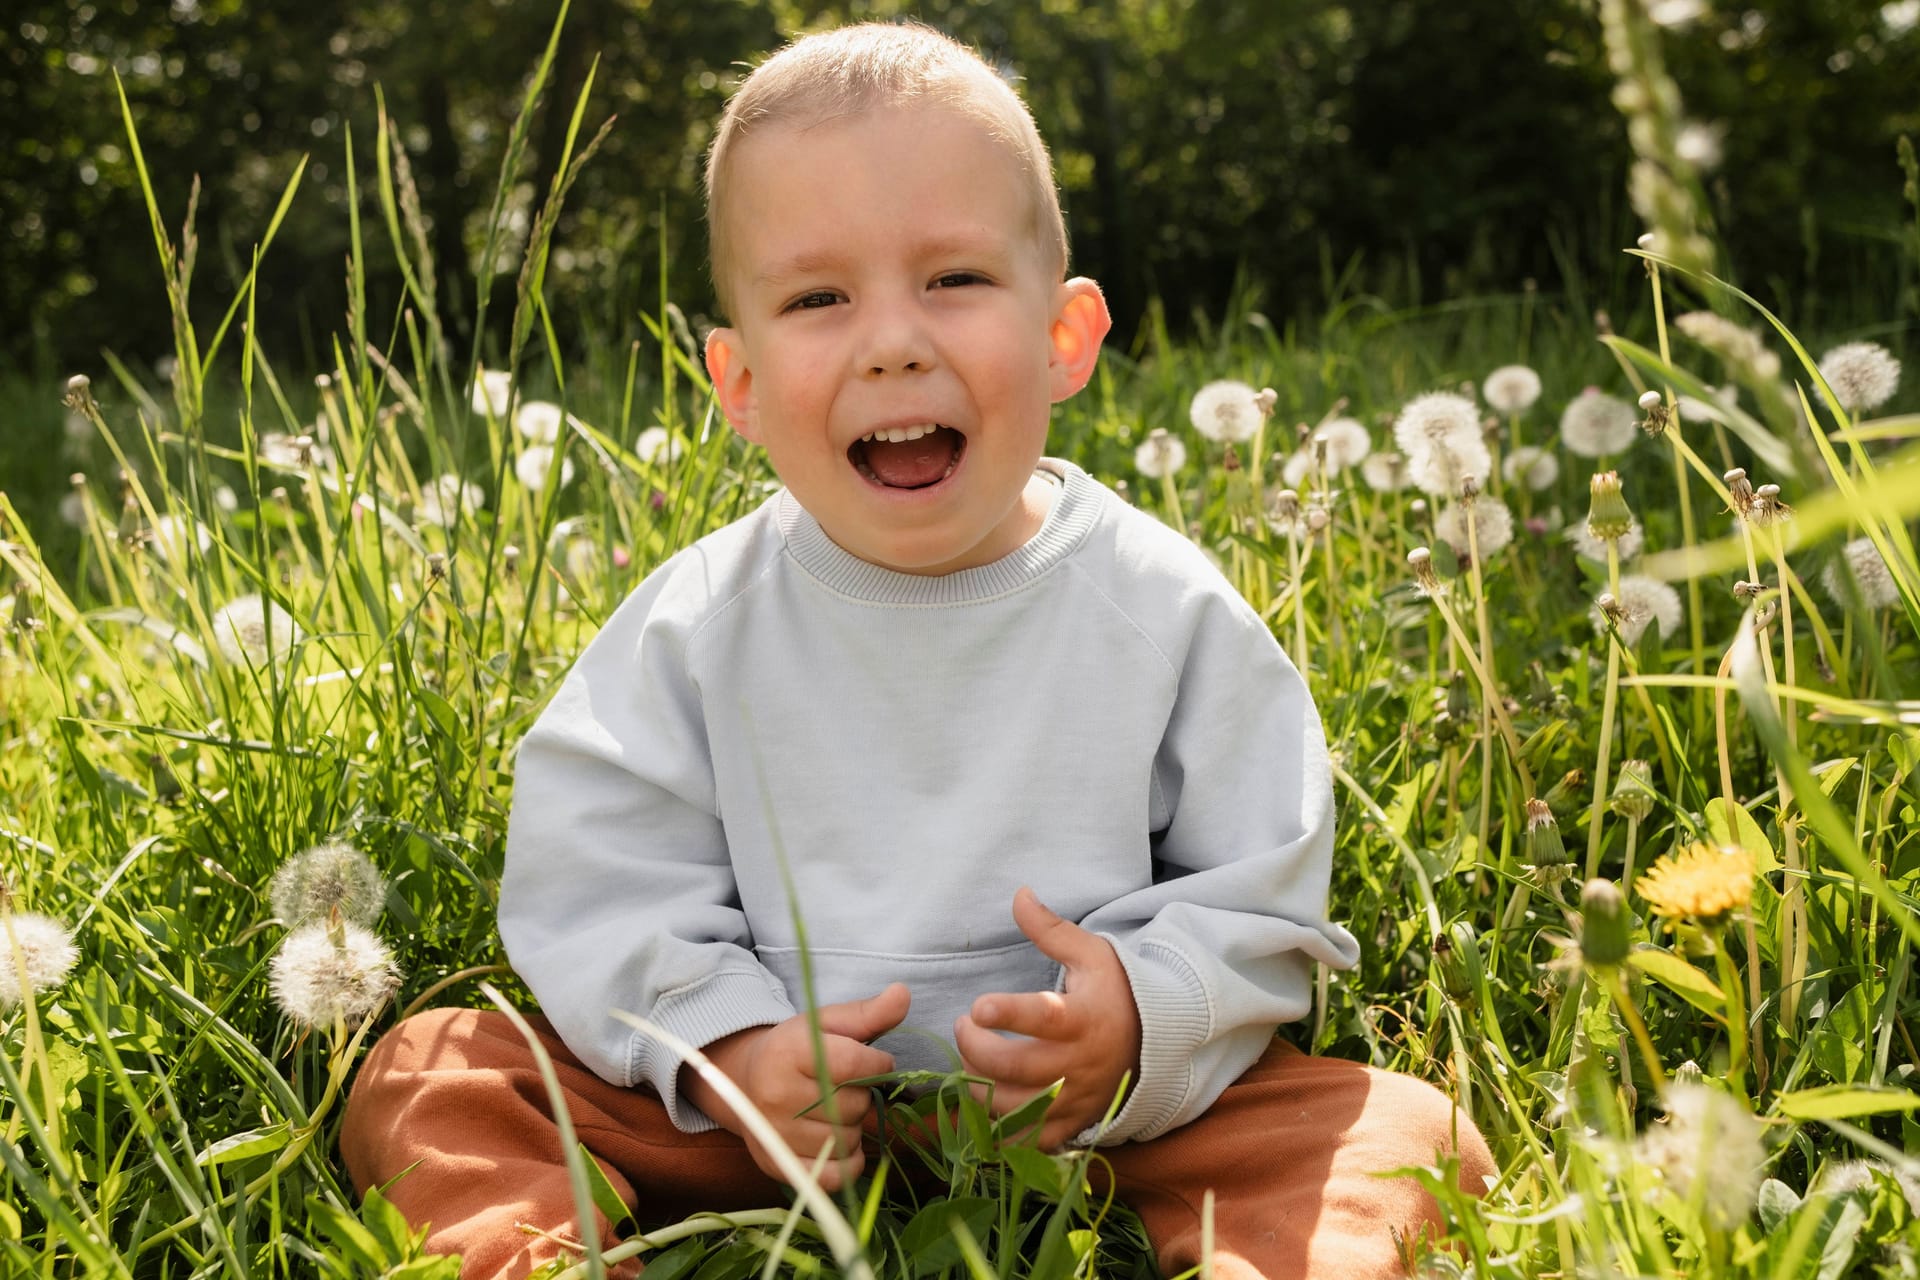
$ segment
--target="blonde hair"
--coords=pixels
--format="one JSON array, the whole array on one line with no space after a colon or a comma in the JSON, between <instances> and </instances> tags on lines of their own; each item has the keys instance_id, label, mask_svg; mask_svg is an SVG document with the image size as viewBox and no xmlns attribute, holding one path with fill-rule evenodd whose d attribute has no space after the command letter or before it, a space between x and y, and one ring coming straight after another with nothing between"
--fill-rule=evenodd
<instances>
[{"instance_id":1,"label":"blonde hair","mask_svg":"<svg viewBox=\"0 0 1920 1280\"><path fill-rule=\"evenodd\" d=\"M1049 153L1028 108L1011 86L970 48L940 32L917 23L866 22L796 39L756 68L727 103L707 155L704 180L712 278L723 309L731 310L723 269L727 240L723 211L732 149L756 130L776 126L806 128L885 107L933 105L958 111L986 127L1019 165L1032 195L1035 230L1041 247L1064 275L1067 258L1067 236Z\"/></svg>"}]
</instances>

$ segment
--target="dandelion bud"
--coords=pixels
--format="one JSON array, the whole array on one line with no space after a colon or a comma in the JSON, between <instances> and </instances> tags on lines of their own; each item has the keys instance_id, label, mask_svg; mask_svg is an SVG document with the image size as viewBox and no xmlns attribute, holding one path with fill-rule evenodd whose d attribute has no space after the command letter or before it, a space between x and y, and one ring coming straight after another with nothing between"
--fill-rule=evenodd
<instances>
[{"instance_id":1,"label":"dandelion bud","mask_svg":"<svg viewBox=\"0 0 1920 1280\"><path fill-rule=\"evenodd\" d=\"M1636 758L1623 761L1608 803L1613 813L1635 822L1645 821L1653 809L1655 794L1652 787L1652 775L1649 763L1645 760Z\"/></svg>"},{"instance_id":2,"label":"dandelion bud","mask_svg":"<svg viewBox=\"0 0 1920 1280\"><path fill-rule=\"evenodd\" d=\"M1672 1083L1682 1085L1698 1085L1704 1082L1704 1071L1696 1061L1689 1059L1679 1064L1672 1073Z\"/></svg>"},{"instance_id":3,"label":"dandelion bud","mask_svg":"<svg viewBox=\"0 0 1920 1280\"><path fill-rule=\"evenodd\" d=\"M1535 797L1526 801L1526 825L1525 829L1526 863L1533 871L1536 881L1544 887L1554 886L1570 876L1572 857L1566 850L1551 809L1545 800Z\"/></svg>"},{"instance_id":4,"label":"dandelion bud","mask_svg":"<svg viewBox=\"0 0 1920 1280\"><path fill-rule=\"evenodd\" d=\"M1449 679L1445 702L1447 712L1457 722L1464 722L1472 712L1467 679L1464 672L1456 670Z\"/></svg>"},{"instance_id":5,"label":"dandelion bud","mask_svg":"<svg viewBox=\"0 0 1920 1280\"><path fill-rule=\"evenodd\" d=\"M1604 309L1597 309L1594 313L1593 321L1596 333L1602 336L1610 335L1613 331L1609 312Z\"/></svg>"},{"instance_id":6,"label":"dandelion bud","mask_svg":"<svg viewBox=\"0 0 1920 1280\"><path fill-rule=\"evenodd\" d=\"M439 551L431 551L427 557L427 575L429 583L438 582L446 576L446 555Z\"/></svg>"},{"instance_id":7,"label":"dandelion bud","mask_svg":"<svg viewBox=\"0 0 1920 1280\"><path fill-rule=\"evenodd\" d=\"M1723 479L1729 491L1731 510L1742 519L1748 518L1750 513L1755 492L1744 468L1734 468L1724 473Z\"/></svg>"},{"instance_id":8,"label":"dandelion bud","mask_svg":"<svg viewBox=\"0 0 1920 1280\"><path fill-rule=\"evenodd\" d=\"M381 914L387 890L386 882L365 853L343 842L324 842L290 858L274 875L268 892L275 916L290 929L337 912L347 920L369 924Z\"/></svg>"},{"instance_id":9,"label":"dandelion bud","mask_svg":"<svg viewBox=\"0 0 1920 1280\"><path fill-rule=\"evenodd\" d=\"M1408 553L1407 559L1421 593L1428 596L1438 595L1442 588L1437 574L1432 565L1432 553L1427 547L1417 547Z\"/></svg>"},{"instance_id":10,"label":"dandelion bud","mask_svg":"<svg viewBox=\"0 0 1920 1280\"><path fill-rule=\"evenodd\" d=\"M1550 812L1556 816L1566 816L1583 807L1586 796L1586 772L1578 767L1569 770L1549 788L1544 798Z\"/></svg>"},{"instance_id":11,"label":"dandelion bud","mask_svg":"<svg viewBox=\"0 0 1920 1280\"><path fill-rule=\"evenodd\" d=\"M1625 500L1619 475L1616 471L1595 473L1590 482L1590 510L1587 525L1590 536L1605 541L1615 541L1627 535L1633 528L1633 515Z\"/></svg>"},{"instance_id":12,"label":"dandelion bud","mask_svg":"<svg viewBox=\"0 0 1920 1280\"><path fill-rule=\"evenodd\" d=\"M1630 922L1624 897L1618 887L1610 880L1592 879L1583 886L1580 902L1582 916L1580 946L1582 960L1591 968L1612 968L1624 962L1630 948Z\"/></svg>"},{"instance_id":13,"label":"dandelion bud","mask_svg":"<svg viewBox=\"0 0 1920 1280\"><path fill-rule=\"evenodd\" d=\"M0 1010L10 1010L36 993L53 988L63 982L78 960L78 951L68 930L56 920L38 913L0 914ZM20 985L24 968L25 986Z\"/></svg>"},{"instance_id":14,"label":"dandelion bud","mask_svg":"<svg viewBox=\"0 0 1920 1280\"><path fill-rule=\"evenodd\" d=\"M362 925L336 916L330 922L314 921L289 934L270 966L271 988L275 1000L290 1019L300 1026L330 1028L337 1019L348 1025L357 1025L376 1011L398 984L398 972L387 945Z\"/></svg>"},{"instance_id":15,"label":"dandelion bud","mask_svg":"<svg viewBox=\"0 0 1920 1280\"><path fill-rule=\"evenodd\" d=\"M1453 923L1433 941L1433 958L1442 990L1455 1001L1462 1001L1473 997L1484 985L1484 973L1478 936L1472 924L1464 919Z\"/></svg>"},{"instance_id":16,"label":"dandelion bud","mask_svg":"<svg viewBox=\"0 0 1920 1280\"><path fill-rule=\"evenodd\" d=\"M314 384L317 389L324 392L331 388L333 379L330 374L322 372L316 375L314 379Z\"/></svg>"},{"instance_id":17,"label":"dandelion bud","mask_svg":"<svg viewBox=\"0 0 1920 1280\"><path fill-rule=\"evenodd\" d=\"M1260 389L1253 398L1254 405L1263 418L1271 418L1278 400L1277 392L1270 387Z\"/></svg>"}]
</instances>

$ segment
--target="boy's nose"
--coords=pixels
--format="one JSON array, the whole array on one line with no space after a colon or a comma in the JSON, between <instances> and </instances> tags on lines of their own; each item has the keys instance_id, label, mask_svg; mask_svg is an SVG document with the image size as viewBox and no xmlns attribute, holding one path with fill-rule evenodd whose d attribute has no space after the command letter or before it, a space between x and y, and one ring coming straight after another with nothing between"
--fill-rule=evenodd
<instances>
[{"instance_id":1,"label":"boy's nose","mask_svg":"<svg viewBox=\"0 0 1920 1280\"><path fill-rule=\"evenodd\" d=\"M871 318L861 363L869 377L906 372L925 372L932 367L934 357L930 338L924 326L924 321L911 306L897 306L876 312Z\"/></svg>"}]
</instances>

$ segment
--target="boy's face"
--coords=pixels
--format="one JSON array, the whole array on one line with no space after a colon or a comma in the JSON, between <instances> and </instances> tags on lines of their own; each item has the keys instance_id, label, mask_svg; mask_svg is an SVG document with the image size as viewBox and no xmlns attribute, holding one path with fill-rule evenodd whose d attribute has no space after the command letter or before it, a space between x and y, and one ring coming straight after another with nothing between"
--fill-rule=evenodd
<instances>
[{"instance_id":1,"label":"boy's face","mask_svg":"<svg viewBox=\"0 0 1920 1280\"><path fill-rule=\"evenodd\" d=\"M1045 441L1051 404L1073 394L1087 382L1110 320L1092 281L1063 282L1040 243L1032 197L1012 155L977 122L953 110L931 106L870 112L808 128L775 127L745 138L732 150L724 210L730 253L723 264L736 324L710 335L706 358L723 410L738 433L763 446L782 481L837 544L866 561L904 572L936 575L987 563L1017 549L1045 519L1045 494L1028 491Z\"/></svg>"}]
</instances>

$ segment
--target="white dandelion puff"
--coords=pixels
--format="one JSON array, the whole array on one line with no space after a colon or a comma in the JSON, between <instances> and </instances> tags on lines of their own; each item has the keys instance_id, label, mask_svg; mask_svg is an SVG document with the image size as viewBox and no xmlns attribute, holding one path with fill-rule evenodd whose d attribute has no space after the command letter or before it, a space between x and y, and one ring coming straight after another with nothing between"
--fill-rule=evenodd
<instances>
[{"instance_id":1,"label":"white dandelion puff","mask_svg":"<svg viewBox=\"0 0 1920 1280\"><path fill-rule=\"evenodd\" d=\"M1430 495L1441 497L1458 497L1465 479L1483 480L1490 474L1493 464L1487 445L1478 437L1457 441L1454 445L1437 444L1407 454L1408 475L1415 487Z\"/></svg>"},{"instance_id":2,"label":"white dandelion puff","mask_svg":"<svg viewBox=\"0 0 1920 1280\"><path fill-rule=\"evenodd\" d=\"M538 444L553 444L558 438L566 418L559 405L543 400L524 401L514 414L515 429L523 436Z\"/></svg>"},{"instance_id":3,"label":"white dandelion puff","mask_svg":"<svg viewBox=\"0 0 1920 1280\"><path fill-rule=\"evenodd\" d=\"M1313 432L1311 440L1325 444L1326 467L1329 472L1344 471L1362 463L1372 452L1371 435L1363 424L1351 417L1337 417L1322 424Z\"/></svg>"},{"instance_id":4,"label":"white dandelion puff","mask_svg":"<svg viewBox=\"0 0 1920 1280\"><path fill-rule=\"evenodd\" d=\"M330 470L334 467L335 456L331 448L312 436L295 436L282 432L272 432L259 436L256 444L256 455L261 463L280 470L302 471L312 468Z\"/></svg>"},{"instance_id":5,"label":"white dandelion puff","mask_svg":"<svg viewBox=\"0 0 1920 1280\"><path fill-rule=\"evenodd\" d=\"M1416 397L1404 406L1396 418L1393 430L1399 448L1413 466L1416 455L1437 447L1459 454L1477 444L1485 446L1478 407L1465 397L1451 392L1431 392Z\"/></svg>"},{"instance_id":6,"label":"white dandelion puff","mask_svg":"<svg viewBox=\"0 0 1920 1280\"><path fill-rule=\"evenodd\" d=\"M1535 446L1522 445L1512 450L1502 459L1502 473L1507 485L1537 492L1551 488L1558 480L1560 468L1556 455L1546 450Z\"/></svg>"},{"instance_id":7,"label":"white dandelion puff","mask_svg":"<svg viewBox=\"0 0 1920 1280\"><path fill-rule=\"evenodd\" d=\"M515 463L515 474L522 484L531 490L543 490L552 482L554 474L554 450L552 446L536 444L528 446ZM563 456L558 471L558 483L562 488L571 483L574 472L572 460Z\"/></svg>"},{"instance_id":8,"label":"white dandelion puff","mask_svg":"<svg viewBox=\"0 0 1920 1280\"><path fill-rule=\"evenodd\" d=\"M1821 375L1832 389L1842 409L1853 412L1877 409L1892 397L1898 386L1901 370L1901 362L1879 344L1870 342L1852 342L1833 348L1822 356L1818 365Z\"/></svg>"},{"instance_id":9,"label":"white dandelion puff","mask_svg":"<svg viewBox=\"0 0 1920 1280\"><path fill-rule=\"evenodd\" d=\"M1675 636L1680 628L1682 605L1677 591L1665 582L1641 575L1625 575L1620 580L1620 589L1615 600L1621 639L1628 648L1635 648L1651 623L1663 640ZM1605 634L1607 623L1601 607L1597 604L1589 610L1589 618L1598 634Z\"/></svg>"},{"instance_id":10,"label":"white dandelion puff","mask_svg":"<svg viewBox=\"0 0 1920 1280\"><path fill-rule=\"evenodd\" d=\"M1577 519L1566 531L1567 538L1580 558L1602 564L1607 562L1606 542L1589 533L1586 519ZM1617 540L1618 557L1624 562L1630 560L1640 552L1644 543L1644 532L1636 516L1625 534Z\"/></svg>"},{"instance_id":11,"label":"white dandelion puff","mask_svg":"<svg viewBox=\"0 0 1920 1280\"><path fill-rule=\"evenodd\" d=\"M472 395L472 407L474 412L498 418L505 416L511 401L513 386L511 375L507 372L487 370L483 367L479 371L474 383Z\"/></svg>"},{"instance_id":12,"label":"white dandelion puff","mask_svg":"<svg viewBox=\"0 0 1920 1280\"><path fill-rule=\"evenodd\" d=\"M1899 602L1899 590L1890 568L1871 538L1860 537L1845 544L1840 553L1822 570L1821 581L1828 596L1843 606L1850 603L1849 582L1857 588L1860 601L1869 609L1887 608Z\"/></svg>"},{"instance_id":13,"label":"white dandelion puff","mask_svg":"<svg viewBox=\"0 0 1920 1280\"><path fill-rule=\"evenodd\" d=\"M1920 25L1920 0L1893 0L1881 6L1879 13L1889 38L1901 38Z\"/></svg>"},{"instance_id":14,"label":"white dandelion puff","mask_svg":"<svg viewBox=\"0 0 1920 1280\"><path fill-rule=\"evenodd\" d=\"M657 466L669 465L680 458L684 451L680 438L671 435L665 428L654 426L641 432L635 443L635 454L641 461Z\"/></svg>"},{"instance_id":15,"label":"white dandelion puff","mask_svg":"<svg viewBox=\"0 0 1920 1280\"><path fill-rule=\"evenodd\" d=\"M1207 384L1195 393L1190 404L1190 420L1197 431L1207 439L1228 444L1249 440L1254 436L1262 419L1255 389L1245 383L1233 380L1218 380Z\"/></svg>"},{"instance_id":16,"label":"white dandelion puff","mask_svg":"<svg viewBox=\"0 0 1920 1280\"><path fill-rule=\"evenodd\" d=\"M1362 461L1360 469L1364 481L1373 491L1383 493L1397 492L1405 488L1409 482L1408 469L1404 455L1396 451L1387 450L1371 453Z\"/></svg>"},{"instance_id":17,"label":"white dandelion puff","mask_svg":"<svg viewBox=\"0 0 1920 1280\"><path fill-rule=\"evenodd\" d=\"M216 646L226 659L234 664L257 665L266 662L270 655L275 662L284 663L302 633L289 614L277 604L267 601L256 593L238 597L215 612L211 619Z\"/></svg>"},{"instance_id":18,"label":"white dandelion puff","mask_svg":"<svg viewBox=\"0 0 1920 1280\"><path fill-rule=\"evenodd\" d=\"M1150 432L1146 440L1135 449L1134 458L1136 470L1145 478L1160 479L1176 474L1186 465L1187 451L1183 442L1163 428L1156 428Z\"/></svg>"},{"instance_id":19,"label":"white dandelion puff","mask_svg":"<svg viewBox=\"0 0 1920 1280\"><path fill-rule=\"evenodd\" d=\"M303 1027L331 1028L336 1018L355 1026L376 1011L398 984L398 971L387 945L363 925L343 920L335 927L322 920L306 924L288 935L269 967L272 996L290 1020Z\"/></svg>"},{"instance_id":20,"label":"white dandelion puff","mask_svg":"<svg viewBox=\"0 0 1920 1280\"><path fill-rule=\"evenodd\" d=\"M1698 1201L1707 1220L1721 1230L1731 1230L1746 1221L1753 1208L1767 1160L1762 1124L1729 1095L1707 1085L1674 1082L1662 1098L1668 1113L1666 1121L1650 1126L1636 1145L1638 1162L1656 1171L1672 1192L1683 1201Z\"/></svg>"},{"instance_id":21,"label":"white dandelion puff","mask_svg":"<svg viewBox=\"0 0 1920 1280\"><path fill-rule=\"evenodd\" d=\"M1634 404L1589 387L1568 403L1562 415L1559 427L1561 438L1569 451L1581 457L1597 458L1622 452L1631 445L1638 434L1640 415Z\"/></svg>"},{"instance_id":22,"label":"white dandelion puff","mask_svg":"<svg viewBox=\"0 0 1920 1280\"><path fill-rule=\"evenodd\" d=\"M1311 445L1300 449L1286 458L1281 467L1282 478L1286 486L1297 490L1305 486L1306 482L1313 472L1315 459Z\"/></svg>"},{"instance_id":23,"label":"white dandelion puff","mask_svg":"<svg viewBox=\"0 0 1920 1280\"><path fill-rule=\"evenodd\" d=\"M39 913L8 914L0 928L0 1009L10 1009L22 1003L27 996L54 988L62 983L77 962L79 953L70 933L60 922ZM23 965L25 986L21 985Z\"/></svg>"},{"instance_id":24,"label":"white dandelion puff","mask_svg":"<svg viewBox=\"0 0 1920 1280\"><path fill-rule=\"evenodd\" d=\"M1536 402L1542 391L1542 383L1538 373L1529 367L1517 364L1500 367L1491 372L1482 384L1482 395L1488 405L1497 412L1510 417L1522 414Z\"/></svg>"},{"instance_id":25,"label":"white dandelion puff","mask_svg":"<svg viewBox=\"0 0 1920 1280\"><path fill-rule=\"evenodd\" d=\"M1469 558L1472 550L1468 535L1470 521L1473 543L1477 543L1482 564L1512 543L1515 529L1514 516L1505 502L1492 496L1482 494L1471 505L1459 502L1450 503L1434 520L1434 534L1449 544L1463 561Z\"/></svg>"},{"instance_id":26,"label":"white dandelion puff","mask_svg":"<svg viewBox=\"0 0 1920 1280\"><path fill-rule=\"evenodd\" d=\"M146 534L146 545L161 562L172 564L185 563L189 543L196 545L200 553L205 554L212 546L212 536L208 529L198 521L190 517L169 514L159 516Z\"/></svg>"},{"instance_id":27,"label":"white dandelion puff","mask_svg":"<svg viewBox=\"0 0 1920 1280\"><path fill-rule=\"evenodd\" d=\"M76 528L81 528L85 526L88 501L86 494L78 489L72 489L62 496L58 506L58 513L63 523Z\"/></svg>"},{"instance_id":28,"label":"white dandelion puff","mask_svg":"<svg viewBox=\"0 0 1920 1280\"><path fill-rule=\"evenodd\" d=\"M288 859L273 876L268 893L274 916L290 929L328 916L337 908L345 919L369 926L381 914L388 885L367 855L345 842L333 841L318 844Z\"/></svg>"},{"instance_id":29,"label":"white dandelion puff","mask_svg":"<svg viewBox=\"0 0 1920 1280\"><path fill-rule=\"evenodd\" d=\"M472 514L485 504L486 496L483 488L450 473L439 475L422 487L421 499L415 514L420 523L449 527L460 517Z\"/></svg>"}]
</instances>

